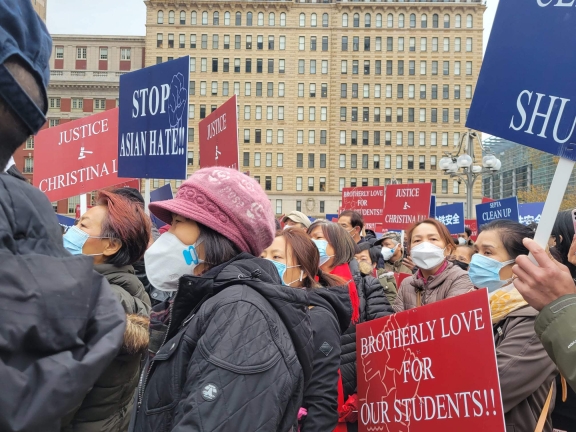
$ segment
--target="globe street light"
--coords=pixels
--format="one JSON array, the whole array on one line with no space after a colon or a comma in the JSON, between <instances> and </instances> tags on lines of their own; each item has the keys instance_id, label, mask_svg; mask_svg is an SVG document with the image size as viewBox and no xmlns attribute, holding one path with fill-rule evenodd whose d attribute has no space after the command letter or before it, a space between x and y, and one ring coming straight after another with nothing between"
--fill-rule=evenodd
<instances>
[{"instance_id":1,"label":"globe street light","mask_svg":"<svg viewBox=\"0 0 576 432\"><path fill-rule=\"evenodd\" d=\"M446 152L439 162L439 169L451 177L456 177L460 181L465 183L467 192L466 201L466 212L468 218L472 218L473 212L473 189L476 179L486 174L490 175L500 170L502 163L494 154L487 154L482 158L481 165L476 164L477 161L474 152L474 139L476 139L483 151L487 150L483 145L477 133L468 130L461 139L457 150L455 154Z\"/></svg>"}]
</instances>

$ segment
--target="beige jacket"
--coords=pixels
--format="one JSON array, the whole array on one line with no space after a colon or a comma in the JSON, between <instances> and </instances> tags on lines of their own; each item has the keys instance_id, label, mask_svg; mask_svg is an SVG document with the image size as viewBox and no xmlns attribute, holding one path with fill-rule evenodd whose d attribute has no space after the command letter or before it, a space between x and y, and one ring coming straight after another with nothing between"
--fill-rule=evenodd
<instances>
[{"instance_id":1,"label":"beige jacket","mask_svg":"<svg viewBox=\"0 0 576 432\"><path fill-rule=\"evenodd\" d=\"M474 288L467 273L459 267L449 263L447 267L441 274L434 276L430 276L425 283L422 279L418 279L416 274L404 280L401 285L393 305L394 311L399 312L415 308L417 303L417 292L421 291L421 304L423 305L432 303L467 293Z\"/></svg>"}]
</instances>

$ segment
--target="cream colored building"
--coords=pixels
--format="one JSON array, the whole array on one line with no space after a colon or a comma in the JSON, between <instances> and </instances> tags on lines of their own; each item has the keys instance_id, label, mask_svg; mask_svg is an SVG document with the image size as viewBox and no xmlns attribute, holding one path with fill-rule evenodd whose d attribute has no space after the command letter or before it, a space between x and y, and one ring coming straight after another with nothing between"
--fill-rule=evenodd
<instances>
[{"instance_id":1,"label":"cream colored building","mask_svg":"<svg viewBox=\"0 0 576 432\"><path fill-rule=\"evenodd\" d=\"M395 2L364 2L300 3L289 1L187 1L178 2L147 0L146 66L187 55L191 55L189 173L198 168L198 122L235 93L238 97L240 156L240 169L256 178L269 195L277 215L297 209L315 216L338 212L342 187L382 185L395 181L406 183L432 182L438 203L465 201L465 187L439 172L437 165L444 152L453 149L465 131L465 120L481 65L484 5L480 1L429 3ZM478 181L476 198L480 198L480 185Z\"/></svg>"},{"instance_id":2,"label":"cream colored building","mask_svg":"<svg viewBox=\"0 0 576 432\"><path fill-rule=\"evenodd\" d=\"M45 23L46 21L47 0L31 0L35 10L42 19Z\"/></svg>"}]
</instances>

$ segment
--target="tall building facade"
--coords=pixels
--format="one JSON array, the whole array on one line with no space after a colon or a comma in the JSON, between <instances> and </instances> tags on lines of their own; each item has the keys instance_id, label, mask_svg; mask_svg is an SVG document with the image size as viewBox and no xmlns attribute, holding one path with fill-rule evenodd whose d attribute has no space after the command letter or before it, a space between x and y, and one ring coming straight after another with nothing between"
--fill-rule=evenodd
<instances>
[{"instance_id":1,"label":"tall building facade","mask_svg":"<svg viewBox=\"0 0 576 432\"><path fill-rule=\"evenodd\" d=\"M121 74L143 68L145 56L145 37L109 36L53 35L53 49L50 61L51 73L48 95L49 110L47 116L48 121L44 127L51 127L113 108L118 107L119 81ZM14 155L16 165L31 182L34 171L34 137L30 137L25 144ZM79 197L75 197L54 204L58 213L73 213L79 201Z\"/></svg>"},{"instance_id":2,"label":"tall building facade","mask_svg":"<svg viewBox=\"0 0 576 432\"><path fill-rule=\"evenodd\" d=\"M47 5L47 0L29 0L32 2L34 9L42 19L45 23L46 21Z\"/></svg>"}]
</instances>

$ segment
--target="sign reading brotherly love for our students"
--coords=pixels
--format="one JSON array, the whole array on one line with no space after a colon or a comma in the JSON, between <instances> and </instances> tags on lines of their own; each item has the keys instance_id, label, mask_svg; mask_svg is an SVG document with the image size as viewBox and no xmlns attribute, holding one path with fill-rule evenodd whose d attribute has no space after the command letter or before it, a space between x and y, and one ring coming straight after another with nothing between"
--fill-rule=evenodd
<instances>
[{"instance_id":1,"label":"sign reading brotherly love for our students","mask_svg":"<svg viewBox=\"0 0 576 432\"><path fill-rule=\"evenodd\" d=\"M518 222L519 220L518 202L517 197L513 197L482 204L476 205L476 211L478 227L481 231L483 225L495 220L506 219Z\"/></svg>"},{"instance_id":2,"label":"sign reading brotherly love for our students","mask_svg":"<svg viewBox=\"0 0 576 432\"><path fill-rule=\"evenodd\" d=\"M572 160L576 160L576 151L574 135L576 128L576 81L573 76L576 65L576 56L573 48L576 44L576 2L572 0L506 0L499 3L467 121L465 126Z\"/></svg>"},{"instance_id":3,"label":"sign reading brotherly love for our students","mask_svg":"<svg viewBox=\"0 0 576 432\"><path fill-rule=\"evenodd\" d=\"M363 215L366 230L367 229L376 231L378 224L382 224L384 220L384 214L383 210L384 204L384 186L373 186L368 187L344 188L342 192L342 203L341 210L353 210Z\"/></svg>"},{"instance_id":4,"label":"sign reading brotherly love for our students","mask_svg":"<svg viewBox=\"0 0 576 432\"><path fill-rule=\"evenodd\" d=\"M358 426L361 432L377 431L394 432L436 432L455 431L478 432L505 432L505 426L487 290L483 289L357 325Z\"/></svg>"},{"instance_id":5,"label":"sign reading brotherly love for our students","mask_svg":"<svg viewBox=\"0 0 576 432\"><path fill-rule=\"evenodd\" d=\"M120 105L118 147L119 177L178 179L186 179L188 138L189 76L189 57L185 56L178 59L125 74L120 77Z\"/></svg>"}]
</instances>

